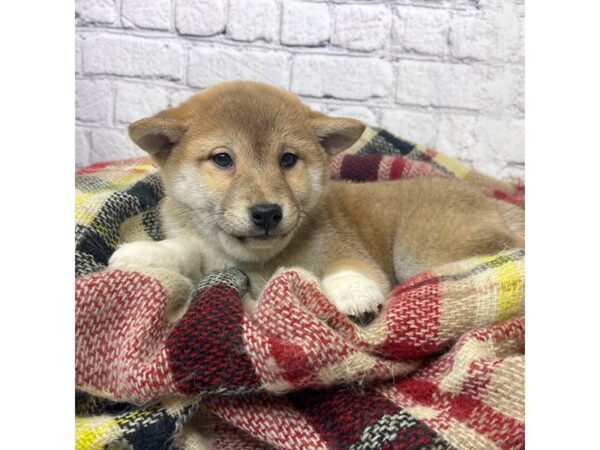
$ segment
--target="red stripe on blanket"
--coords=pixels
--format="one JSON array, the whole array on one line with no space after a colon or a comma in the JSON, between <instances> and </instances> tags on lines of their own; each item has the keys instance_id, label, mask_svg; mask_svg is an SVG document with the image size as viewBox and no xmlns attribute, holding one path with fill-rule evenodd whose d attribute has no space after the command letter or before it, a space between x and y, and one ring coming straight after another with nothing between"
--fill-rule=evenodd
<instances>
[{"instance_id":1,"label":"red stripe on blanket","mask_svg":"<svg viewBox=\"0 0 600 450\"><path fill-rule=\"evenodd\" d=\"M77 176L84 175L98 172L110 166L129 165L133 165L144 162L150 162L147 157L141 157L139 158L132 158L123 160L115 161L106 161L95 163L80 169L74 174Z\"/></svg>"},{"instance_id":2,"label":"red stripe on blanket","mask_svg":"<svg viewBox=\"0 0 600 450\"><path fill-rule=\"evenodd\" d=\"M407 379L397 382L396 387L399 391L413 399L418 404L434 408L455 419L497 444L501 449L516 449L524 448L524 424L510 417L504 415L476 399L466 395L455 395L443 391L434 383L424 380Z\"/></svg>"},{"instance_id":3,"label":"red stripe on blanket","mask_svg":"<svg viewBox=\"0 0 600 450\"><path fill-rule=\"evenodd\" d=\"M76 283L76 386L81 389L93 389L100 392L104 392L117 399L131 401L146 401L174 391L164 348L164 340L170 330L164 321L164 309L169 300L169 296L159 281L137 273L115 270L93 274L79 279Z\"/></svg>"},{"instance_id":4,"label":"red stripe on blanket","mask_svg":"<svg viewBox=\"0 0 600 450\"><path fill-rule=\"evenodd\" d=\"M340 173L341 178L350 180L363 181L376 181L378 178L378 171L380 162L384 156L380 155L368 155L364 156L346 155L342 162Z\"/></svg>"},{"instance_id":5,"label":"red stripe on blanket","mask_svg":"<svg viewBox=\"0 0 600 450\"><path fill-rule=\"evenodd\" d=\"M414 359L428 355L439 349L441 343L437 340L440 328L440 316L439 305L441 300L438 279L430 272L424 272L409 280L395 289L388 300L387 309L385 313L386 327L389 331L386 341L379 350L388 356L399 359Z\"/></svg>"},{"instance_id":6,"label":"red stripe on blanket","mask_svg":"<svg viewBox=\"0 0 600 450\"><path fill-rule=\"evenodd\" d=\"M243 310L237 291L231 287L221 283L215 283L209 287L201 290L196 294L184 316L179 320L166 342L167 352L175 383L181 392L188 395L197 394L204 391L216 391L224 389L236 390L259 387L260 382L244 343L242 326Z\"/></svg>"},{"instance_id":7,"label":"red stripe on blanket","mask_svg":"<svg viewBox=\"0 0 600 450\"><path fill-rule=\"evenodd\" d=\"M202 401L208 410L231 425L261 441L267 442L276 448L294 450L301 449L322 450L327 449L326 443L309 423L306 417L294 408L285 396L272 396L260 394L258 395L236 396L212 396Z\"/></svg>"},{"instance_id":8,"label":"red stripe on blanket","mask_svg":"<svg viewBox=\"0 0 600 450\"><path fill-rule=\"evenodd\" d=\"M332 391L308 391L291 394L287 396L304 417L305 416L322 438L328 443L330 448L337 449L356 447L361 448L398 449L403 448L434 448L432 444L441 444L437 435L413 417L404 413L396 405L373 390L354 387L353 389L343 388Z\"/></svg>"},{"instance_id":9,"label":"red stripe on blanket","mask_svg":"<svg viewBox=\"0 0 600 450\"><path fill-rule=\"evenodd\" d=\"M359 440L366 427L376 424L382 416L394 414L398 411L398 407L373 391L359 392L348 389L341 389L333 391L307 391L291 394L287 396L292 403L317 431L322 438L329 444L330 448L338 449L349 448L351 444Z\"/></svg>"},{"instance_id":10,"label":"red stripe on blanket","mask_svg":"<svg viewBox=\"0 0 600 450\"><path fill-rule=\"evenodd\" d=\"M393 160L391 169L389 174L389 178L392 179L396 179L401 178L405 168L406 163L406 159L398 157Z\"/></svg>"},{"instance_id":11,"label":"red stripe on blanket","mask_svg":"<svg viewBox=\"0 0 600 450\"><path fill-rule=\"evenodd\" d=\"M258 371L264 381L273 382L284 380L296 386L318 386L323 384L320 374L320 370L342 363L346 357L359 349L354 344L343 337L323 320L327 317L331 323L336 323L332 316L338 315L338 320L344 320L342 315L313 285L293 271L286 271L273 278L265 289L252 318L252 323L247 325L246 339L252 351ZM268 348L268 352L261 351L261 347Z\"/></svg>"}]
</instances>

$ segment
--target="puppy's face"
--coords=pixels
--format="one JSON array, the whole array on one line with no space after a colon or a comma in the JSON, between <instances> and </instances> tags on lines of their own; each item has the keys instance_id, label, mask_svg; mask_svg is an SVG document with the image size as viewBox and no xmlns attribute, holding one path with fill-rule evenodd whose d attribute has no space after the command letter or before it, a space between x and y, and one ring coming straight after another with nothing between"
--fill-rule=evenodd
<instances>
[{"instance_id":1,"label":"puppy's face","mask_svg":"<svg viewBox=\"0 0 600 450\"><path fill-rule=\"evenodd\" d=\"M231 82L217 85L194 96L176 108L162 112L153 117L136 122L130 126L130 135L139 146L148 151L161 166L161 173L167 193L184 207L187 217L204 237L216 241L230 257L242 262L264 261L281 252L293 237L296 230L322 198L328 176L329 156L350 147L362 134L365 125L351 119L333 119L312 111L291 94L265 84L245 82Z\"/></svg>"}]
</instances>

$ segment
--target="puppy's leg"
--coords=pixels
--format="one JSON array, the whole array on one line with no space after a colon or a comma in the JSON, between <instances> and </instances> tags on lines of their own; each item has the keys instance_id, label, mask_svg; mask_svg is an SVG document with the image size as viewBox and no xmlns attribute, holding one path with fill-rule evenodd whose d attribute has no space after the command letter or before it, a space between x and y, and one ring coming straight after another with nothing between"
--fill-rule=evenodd
<instances>
[{"instance_id":1,"label":"puppy's leg","mask_svg":"<svg viewBox=\"0 0 600 450\"><path fill-rule=\"evenodd\" d=\"M371 322L381 310L390 288L390 284L385 274L375 264L357 259L343 259L330 263L326 268L322 284L325 293L328 298L337 308L341 312L360 325L365 325Z\"/></svg>"},{"instance_id":2,"label":"puppy's leg","mask_svg":"<svg viewBox=\"0 0 600 450\"><path fill-rule=\"evenodd\" d=\"M201 248L192 240L176 238L159 241L141 241L126 243L118 247L109 260L109 267L133 270L147 268L159 268L171 270L181 274L195 281L199 280L202 276L202 269Z\"/></svg>"}]
</instances>

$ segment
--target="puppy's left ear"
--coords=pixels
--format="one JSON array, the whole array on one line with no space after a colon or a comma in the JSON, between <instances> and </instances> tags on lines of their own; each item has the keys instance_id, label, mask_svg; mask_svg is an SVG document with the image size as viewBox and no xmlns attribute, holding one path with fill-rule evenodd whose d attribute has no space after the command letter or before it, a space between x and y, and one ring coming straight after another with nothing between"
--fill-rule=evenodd
<instances>
[{"instance_id":1,"label":"puppy's left ear","mask_svg":"<svg viewBox=\"0 0 600 450\"><path fill-rule=\"evenodd\" d=\"M161 112L151 117L141 119L129 125L128 129L130 138L141 148L150 154L154 160L161 164L166 160L174 146L180 141L190 126L187 117L177 108L173 108Z\"/></svg>"},{"instance_id":2,"label":"puppy's left ear","mask_svg":"<svg viewBox=\"0 0 600 450\"><path fill-rule=\"evenodd\" d=\"M335 155L351 147L361 136L365 129L365 125L361 122L357 120L349 118L333 118L317 112L311 112L311 119L313 128L322 147L331 155Z\"/></svg>"}]
</instances>

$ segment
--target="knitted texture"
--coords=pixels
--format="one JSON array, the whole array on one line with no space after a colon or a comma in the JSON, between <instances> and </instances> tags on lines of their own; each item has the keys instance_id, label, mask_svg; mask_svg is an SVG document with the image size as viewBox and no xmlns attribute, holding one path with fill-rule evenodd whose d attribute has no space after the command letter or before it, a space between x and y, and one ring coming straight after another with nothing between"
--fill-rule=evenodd
<instances>
[{"instance_id":1,"label":"knitted texture","mask_svg":"<svg viewBox=\"0 0 600 450\"><path fill-rule=\"evenodd\" d=\"M524 250L517 248L436 267L415 276L393 290L380 317L367 327L356 326L327 301L316 278L302 269L283 268L272 277L252 313L244 310L242 299L248 291L248 276L234 268L211 274L196 285L177 273L159 269L139 271L107 270L107 260L120 242L162 239L156 211L164 192L156 168L148 159L96 164L77 172L76 181L76 449L128 448L141 449L451 449L524 449ZM490 178L428 148L413 145L382 130L368 129L360 142L331 161L332 178L372 181L421 176L457 177L499 199L523 206L524 188Z\"/></svg>"}]
</instances>

